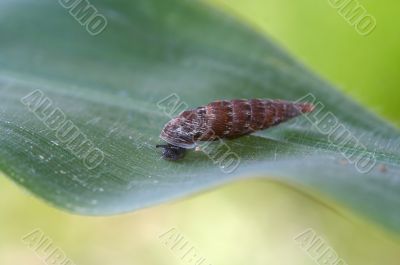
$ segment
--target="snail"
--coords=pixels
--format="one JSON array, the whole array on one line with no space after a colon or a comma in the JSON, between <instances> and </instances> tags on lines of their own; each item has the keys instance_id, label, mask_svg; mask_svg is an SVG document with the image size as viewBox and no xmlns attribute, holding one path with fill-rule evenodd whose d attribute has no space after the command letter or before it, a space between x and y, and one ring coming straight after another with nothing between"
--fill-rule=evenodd
<instances>
[{"instance_id":1,"label":"snail","mask_svg":"<svg viewBox=\"0 0 400 265\"><path fill-rule=\"evenodd\" d=\"M263 130L289 120L302 114L309 113L314 110L314 105L310 103L301 103L282 100L264 99L237 99L233 100L221 100L212 102L204 106L182 112L180 115L170 120L161 131L160 138L168 144L155 146L158 148L163 148L162 157L167 160L175 161L183 158L187 149L191 149L195 148L198 141L210 141L227 138L232 139L247 135L259 130Z\"/></svg>"}]
</instances>

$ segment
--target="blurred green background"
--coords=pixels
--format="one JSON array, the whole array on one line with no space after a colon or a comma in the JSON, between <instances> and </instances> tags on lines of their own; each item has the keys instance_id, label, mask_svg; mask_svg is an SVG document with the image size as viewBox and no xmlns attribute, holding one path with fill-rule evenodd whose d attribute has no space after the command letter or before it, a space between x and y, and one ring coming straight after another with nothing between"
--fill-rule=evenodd
<instances>
[{"instance_id":1,"label":"blurred green background","mask_svg":"<svg viewBox=\"0 0 400 265\"><path fill-rule=\"evenodd\" d=\"M211 264L315 264L308 254L295 244L293 237L311 227L349 264L400 264L400 238L350 213L345 209L316 195L311 196L279 183L257 180L235 183L213 191L183 200L129 214L111 217L85 217L72 215L53 208L29 195L3 176L0 180L0 190L2 205L0 213L0 264L46 264L21 242L21 237L39 227L77 264L184 264L176 254L163 245L157 236L173 228L178 229ZM363 0L359 1L377 20L377 28L367 37L360 36L330 5L328 1L306 0L301 1L287 0L212 0L212 4L239 17L245 22L256 27L262 34L267 33L302 62L350 96L383 117L400 126L400 114L397 102L400 79L398 72L400 68L400 35L398 31L400 17L396 14L400 7L400 2Z\"/></svg>"}]
</instances>

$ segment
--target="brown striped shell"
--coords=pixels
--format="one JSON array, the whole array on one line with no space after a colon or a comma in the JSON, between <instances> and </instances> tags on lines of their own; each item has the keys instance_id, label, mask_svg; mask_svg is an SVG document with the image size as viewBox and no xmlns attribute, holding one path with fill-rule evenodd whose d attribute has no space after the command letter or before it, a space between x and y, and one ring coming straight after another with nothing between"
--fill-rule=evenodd
<instances>
[{"instance_id":1,"label":"brown striped shell","mask_svg":"<svg viewBox=\"0 0 400 265\"><path fill-rule=\"evenodd\" d=\"M262 130L286 121L303 113L308 113L314 110L314 106L309 103L298 103L281 100L259 99L255 99L247 100L240 99L236 100L226 100L216 101L204 106L182 112L179 116L169 121L164 127L159 137L172 146L188 149L196 147L196 142L214 140L220 138L234 138L249 134L255 131Z\"/></svg>"}]
</instances>

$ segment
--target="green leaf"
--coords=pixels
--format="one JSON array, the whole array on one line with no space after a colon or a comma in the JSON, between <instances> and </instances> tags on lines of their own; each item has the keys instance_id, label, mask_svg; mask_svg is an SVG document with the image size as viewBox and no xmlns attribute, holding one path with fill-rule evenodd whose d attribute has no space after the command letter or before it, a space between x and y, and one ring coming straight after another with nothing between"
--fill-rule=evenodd
<instances>
[{"instance_id":1,"label":"green leaf","mask_svg":"<svg viewBox=\"0 0 400 265\"><path fill-rule=\"evenodd\" d=\"M107 18L108 25L100 35L92 36L58 1L18 0L1 2L0 83L1 98L0 117L0 168L6 175L38 196L61 208L77 213L98 215L124 212L150 206L242 178L271 176L275 179L333 200L395 231L400 232L399 132L394 128L341 94L324 81L314 75L265 37L227 15L201 2L176 0L90 1L98 12ZM174 93L191 108L219 99L250 98L279 98L294 101L310 93L324 106L319 112L253 135L224 142L240 159L239 167L229 175L204 153L191 151L180 163L162 160L155 145L161 142L158 137L163 126L170 118L156 104ZM96 151L89 156L69 150L74 144L60 138L60 130L46 124L46 118L54 109L81 132L79 140L86 139ZM321 123L317 126L308 120L316 122L330 111L356 140L343 144L331 134L323 133ZM376 157L376 165L368 173L361 173L353 160L346 160L343 152ZM33 111L36 101L48 98L49 108Z\"/></svg>"}]
</instances>

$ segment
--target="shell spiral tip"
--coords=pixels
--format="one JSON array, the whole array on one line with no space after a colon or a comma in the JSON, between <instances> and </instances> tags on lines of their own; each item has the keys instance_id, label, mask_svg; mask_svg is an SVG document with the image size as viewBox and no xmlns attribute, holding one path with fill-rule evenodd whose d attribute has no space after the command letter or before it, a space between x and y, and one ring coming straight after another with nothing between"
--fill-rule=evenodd
<instances>
[{"instance_id":1,"label":"shell spiral tip","mask_svg":"<svg viewBox=\"0 0 400 265\"><path fill-rule=\"evenodd\" d=\"M315 105L311 103L301 103L299 104L300 110L303 113L310 113L315 110Z\"/></svg>"}]
</instances>

